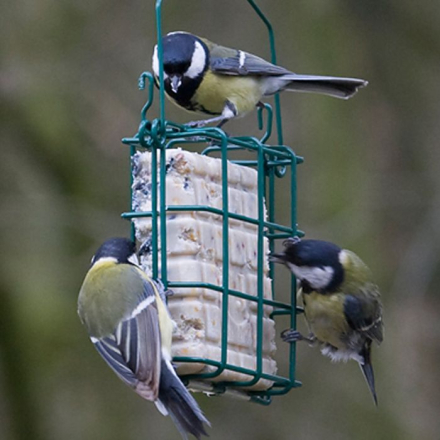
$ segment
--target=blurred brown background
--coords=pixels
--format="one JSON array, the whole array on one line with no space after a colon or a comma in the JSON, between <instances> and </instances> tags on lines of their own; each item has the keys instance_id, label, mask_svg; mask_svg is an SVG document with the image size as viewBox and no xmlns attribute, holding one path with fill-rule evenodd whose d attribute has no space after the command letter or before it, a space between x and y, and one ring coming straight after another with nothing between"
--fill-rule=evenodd
<instances>
[{"instance_id":1,"label":"blurred brown background","mask_svg":"<svg viewBox=\"0 0 440 440\"><path fill-rule=\"evenodd\" d=\"M440 303L439 296L440 150L437 145L440 132L440 3L406 0L366 1L339 0L258 1L276 30L279 63L297 72L362 77L371 83L349 102L308 94L283 94L285 142L307 160L299 169L299 223L310 237L328 239L357 252L370 265L381 288L386 309L385 343L373 352L380 406L375 409L356 363L334 364L307 346L299 346L298 375L304 386L276 399L269 408L224 398L197 397L213 426L210 439L277 440L298 439L434 439L440 436ZM155 37L154 5L151 0L130 2L19 0L1 3L1 62L0 260L0 439L5 440L179 439L172 422L122 384L94 351L76 315L76 298L91 257L102 240L110 236L129 234L129 224L118 217L129 205L128 152L119 140L136 132L145 95L137 90L137 76L149 68ZM166 0L163 13L164 32L182 29L268 57L266 30L245 1ZM255 131L255 114L227 126L231 135ZM169 106L168 118L186 122L193 117ZM287 194L280 190L280 208Z\"/></svg>"}]
</instances>

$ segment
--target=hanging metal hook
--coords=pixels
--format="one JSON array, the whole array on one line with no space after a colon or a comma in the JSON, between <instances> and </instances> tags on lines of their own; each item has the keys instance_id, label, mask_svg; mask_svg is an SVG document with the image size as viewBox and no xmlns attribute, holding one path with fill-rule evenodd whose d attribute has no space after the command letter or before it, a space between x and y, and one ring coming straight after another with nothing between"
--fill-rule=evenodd
<instances>
[{"instance_id":1,"label":"hanging metal hook","mask_svg":"<svg viewBox=\"0 0 440 440\"><path fill-rule=\"evenodd\" d=\"M154 96L154 79L153 75L149 72L143 72L140 76L138 81L138 85L140 90L145 90L147 79L148 81L148 99L141 111L141 121L145 121L147 112L150 108L153 102Z\"/></svg>"},{"instance_id":2,"label":"hanging metal hook","mask_svg":"<svg viewBox=\"0 0 440 440\"><path fill-rule=\"evenodd\" d=\"M259 141L263 144L268 140L272 133L273 111L273 110L270 104L264 103L260 103L258 106L258 114L257 112L258 120L258 126L259 130L263 130L264 128L263 117L263 111L266 110L267 114L267 121L265 134L263 136Z\"/></svg>"}]
</instances>

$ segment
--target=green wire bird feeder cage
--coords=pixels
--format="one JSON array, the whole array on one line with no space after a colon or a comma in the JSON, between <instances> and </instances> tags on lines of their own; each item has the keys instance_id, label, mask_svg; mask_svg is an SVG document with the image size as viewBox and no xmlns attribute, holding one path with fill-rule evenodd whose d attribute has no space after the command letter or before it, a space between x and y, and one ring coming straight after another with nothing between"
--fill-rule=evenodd
<instances>
[{"instance_id":1,"label":"green wire bird feeder cage","mask_svg":"<svg viewBox=\"0 0 440 440\"><path fill-rule=\"evenodd\" d=\"M178 325L173 340L173 360L183 381L192 389L216 395L231 395L268 405L274 395L281 395L300 385L295 376L296 346L291 343L288 353L286 378L278 374L275 357L275 322L280 315L288 316L290 327L296 328L296 281L292 276L290 289L283 287L281 293L286 302L274 297L274 269L268 261L268 253L274 249L274 240L300 235L296 225L296 166L303 161L283 141L279 96L274 97L274 113L269 103L258 109L258 125L263 134L261 138L245 136L228 137L222 129L212 127L192 128L166 120L165 113L164 78L162 66L161 0L156 1L156 10L159 71L159 92L160 114L157 119L148 119L147 114L153 102L154 80L151 73L145 72L140 76L139 87L148 91L148 99L141 113L141 122L136 136L122 139L130 147L131 163L131 210L121 215L132 222L132 238L140 241L140 254L144 269L154 278L160 278L166 288L176 292L167 298L171 313ZM275 181L282 178L290 179L290 226L278 224L275 218ZM253 0L246 0L268 28L272 63L276 63L274 35L271 24ZM277 144L268 143L272 133L273 118L276 124ZM199 148L201 155L187 150L195 146Z\"/></svg>"}]
</instances>

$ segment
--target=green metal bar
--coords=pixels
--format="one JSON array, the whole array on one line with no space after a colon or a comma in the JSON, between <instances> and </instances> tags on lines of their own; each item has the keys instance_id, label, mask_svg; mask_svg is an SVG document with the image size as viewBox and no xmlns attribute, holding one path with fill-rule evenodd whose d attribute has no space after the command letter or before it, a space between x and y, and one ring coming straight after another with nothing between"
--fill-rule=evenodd
<instances>
[{"instance_id":1,"label":"green metal bar","mask_svg":"<svg viewBox=\"0 0 440 440\"><path fill-rule=\"evenodd\" d=\"M230 162L232 163L243 166L252 167L256 167L258 163L257 161L251 160L234 160Z\"/></svg>"},{"instance_id":2,"label":"green metal bar","mask_svg":"<svg viewBox=\"0 0 440 440\"><path fill-rule=\"evenodd\" d=\"M244 149L257 152L262 145L264 153L274 157L274 162L270 165L275 166L288 165L293 155L300 164L303 160L301 157L297 156L288 148L282 145L272 145L268 146L261 143L259 139L252 137L233 137L228 139L228 150L240 150ZM178 132L166 133L166 137L174 141L174 143L205 143L210 140L215 141L221 141L224 134L222 131L216 128L194 129L190 129L187 127L181 126L184 131ZM221 147L218 145L211 145L204 150L202 154L207 155L213 152L221 152ZM123 143L131 145L131 144L142 143L138 136L133 138L124 138ZM155 119L150 126L160 125L160 120L155 123ZM279 158L285 158L288 162L283 161ZM169 121L164 124L170 126ZM184 138L190 138L187 140Z\"/></svg>"},{"instance_id":3,"label":"green metal bar","mask_svg":"<svg viewBox=\"0 0 440 440\"><path fill-rule=\"evenodd\" d=\"M263 107L259 107L257 112L259 129L263 130L264 126L263 125L263 109L265 109L267 113L267 127L265 133L261 139L260 140L260 141L263 145L270 138L272 131L273 116L273 112L272 108L269 104L265 103L264 102Z\"/></svg>"},{"instance_id":4,"label":"green metal bar","mask_svg":"<svg viewBox=\"0 0 440 440\"><path fill-rule=\"evenodd\" d=\"M204 288L213 290L223 292L223 287L212 284L203 282L175 282L169 281L168 286L171 288ZM289 314L292 306L289 304L273 300L264 298L262 304L276 308L286 309ZM258 297L242 292L231 289L229 289L229 294L246 300L256 302L258 301Z\"/></svg>"},{"instance_id":5,"label":"green metal bar","mask_svg":"<svg viewBox=\"0 0 440 440\"><path fill-rule=\"evenodd\" d=\"M136 152L136 148L132 145L130 148L130 192L129 190L130 198L130 209L133 209L132 203L133 197L133 184L134 178L132 170L132 164L133 158ZM136 237L135 236L135 227L134 222L131 218L130 223L130 236L132 241L135 241Z\"/></svg>"},{"instance_id":6,"label":"green metal bar","mask_svg":"<svg viewBox=\"0 0 440 440\"><path fill-rule=\"evenodd\" d=\"M248 2L256 12L257 14L262 20L266 26L268 31L270 44L271 56L271 61L273 64L277 64L276 54L275 39L273 28L270 22L261 10L256 4L254 0L248 0ZM284 144L283 140L282 123L280 102L280 98L278 92L274 97L275 108L276 120L278 139L278 144L283 145Z\"/></svg>"},{"instance_id":7,"label":"green metal bar","mask_svg":"<svg viewBox=\"0 0 440 440\"><path fill-rule=\"evenodd\" d=\"M152 274L153 278L158 278L158 219L157 204L158 200L157 169L157 148L154 146L151 151L152 182L152 204L151 208L152 224Z\"/></svg>"},{"instance_id":8,"label":"green metal bar","mask_svg":"<svg viewBox=\"0 0 440 440\"><path fill-rule=\"evenodd\" d=\"M228 150L241 150L245 149L257 152L260 145L259 140L255 138L250 137L242 138L237 137L233 138L229 138L229 143ZM263 152L270 156L274 156L275 158L282 157L290 161L292 157L292 152L284 147L276 146L263 146ZM220 148L216 145L212 145L206 148L202 153L206 155L212 152L220 152ZM280 164L276 165L282 165L282 161ZM254 144L250 143L253 142Z\"/></svg>"},{"instance_id":9,"label":"green metal bar","mask_svg":"<svg viewBox=\"0 0 440 440\"><path fill-rule=\"evenodd\" d=\"M257 383L262 374L263 346L263 323L264 311L263 307L264 295L264 238L264 226L265 220L264 199L260 196L258 199L258 238L257 251L258 255L257 268L257 285L258 295L257 318L257 359L256 363L257 367L257 375L254 380L249 385ZM265 194L265 175L263 150L261 147L258 153L258 194L261 195Z\"/></svg>"},{"instance_id":10,"label":"green metal bar","mask_svg":"<svg viewBox=\"0 0 440 440\"><path fill-rule=\"evenodd\" d=\"M280 310L282 309L275 310L271 313L271 317L282 316L289 315L289 316L293 313L300 314L304 312L303 308L299 307L294 308L294 307L289 306L286 310Z\"/></svg>"},{"instance_id":11,"label":"green metal bar","mask_svg":"<svg viewBox=\"0 0 440 440\"><path fill-rule=\"evenodd\" d=\"M249 392L249 396L250 395L254 397L261 396L259 397L272 396L278 396L287 394L292 388L302 387L302 383L299 381L293 381L287 386L274 384L274 387L270 389L263 392ZM284 387L280 389L276 389L277 385L278 386Z\"/></svg>"},{"instance_id":12,"label":"green metal bar","mask_svg":"<svg viewBox=\"0 0 440 440\"><path fill-rule=\"evenodd\" d=\"M291 162L290 160L285 160L277 159L279 160L272 161L268 161L267 165L270 167L290 166Z\"/></svg>"},{"instance_id":13,"label":"green metal bar","mask_svg":"<svg viewBox=\"0 0 440 440\"><path fill-rule=\"evenodd\" d=\"M296 170L296 163L297 162L293 161L290 169L291 187L291 199L290 203L291 213L291 227L296 233L297 226L296 205L297 199ZM291 279L291 302L293 309L290 319L290 328L296 328L296 310L297 284L296 279L292 274ZM289 367L289 376L291 381L295 381L296 353L296 343L291 343L289 351L290 358Z\"/></svg>"},{"instance_id":14,"label":"green metal bar","mask_svg":"<svg viewBox=\"0 0 440 440\"><path fill-rule=\"evenodd\" d=\"M251 396L250 399L252 402L260 404L265 406L269 406L271 404L272 400L273 399L269 396L261 396L257 395L259 396Z\"/></svg>"},{"instance_id":15,"label":"green metal bar","mask_svg":"<svg viewBox=\"0 0 440 440\"><path fill-rule=\"evenodd\" d=\"M159 215L160 217L160 232L161 254L161 278L166 290L168 287L167 262L167 242L166 201L166 150L162 144L160 151L160 201Z\"/></svg>"},{"instance_id":16,"label":"green metal bar","mask_svg":"<svg viewBox=\"0 0 440 440\"><path fill-rule=\"evenodd\" d=\"M146 115L151 106L153 102L154 96L154 80L153 75L149 72L143 72L140 77L138 81L140 90L144 90L145 88L145 84L146 78L148 81L148 99L141 111L141 121L145 121L146 119Z\"/></svg>"},{"instance_id":17,"label":"green metal bar","mask_svg":"<svg viewBox=\"0 0 440 440\"><path fill-rule=\"evenodd\" d=\"M266 235L270 240L272 243L274 240L278 240L290 238L293 235L290 233L276 233L270 234L272 233L266 233Z\"/></svg>"},{"instance_id":18,"label":"green metal bar","mask_svg":"<svg viewBox=\"0 0 440 440\"><path fill-rule=\"evenodd\" d=\"M217 361L210 359L205 358L180 356L173 357L173 362L196 363L200 363L214 367L216 367L216 370L209 372L181 375L181 377L188 381L194 379L201 380L205 379L209 379L217 377L224 371L225 365L221 361Z\"/></svg>"},{"instance_id":19,"label":"green metal bar","mask_svg":"<svg viewBox=\"0 0 440 440\"><path fill-rule=\"evenodd\" d=\"M226 136L224 136L221 143L222 151L222 204L223 214L222 231L223 237L222 250L223 272L222 270L223 282L222 309L222 337L221 358L222 366L224 369L227 362L228 336L228 315L229 293L229 205L228 182L227 142Z\"/></svg>"},{"instance_id":20,"label":"green metal bar","mask_svg":"<svg viewBox=\"0 0 440 440\"><path fill-rule=\"evenodd\" d=\"M173 288L203 288L221 292L223 292L223 287L214 284L203 282L178 282L168 281L168 287ZM229 288L228 291L230 295L235 296L249 301L258 302L258 296L251 295L246 293ZM289 304L269 299L264 298L263 301L264 305L271 306L275 308L279 308L291 310L293 307Z\"/></svg>"},{"instance_id":21,"label":"green metal bar","mask_svg":"<svg viewBox=\"0 0 440 440\"><path fill-rule=\"evenodd\" d=\"M161 126L165 128L165 100L164 83L163 60L162 33L162 23L161 14L162 4L162 0L156 0L156 17L157 39L158 56L159 64L159 89L160 111L160 116Z\"/></svg>"},{"instance_id":22,"label":"green metal bar","mask_svg":"<svg viewBox=\"0 0 440 440\"><path fill-rule=\"evenodd\" d=\"M224 212L220 209L208 206L200 205L171 205L166 207L166 212L189 212L194 211L207 212L222 216ZM291 236L295 233L295 228L293 228L266 221L264 223L265 228L272 228L275 230L283 231ZM255 225L258 225L258 220L256 219L239 214L228 212L228 216L232 219L238 220ZM145 211L140 212L126 212L120 215L124 218L128 218L151 217L153 212Z\"/></svg>"},{"instance_id":23,"label":"green metal bar","mask_svg":"<svg viewBox=\"0 0 440 440\"><path fill-rule=\"evenodd\" d=\"M203 358L195 357L176 356L173 359L174 362L200 363L216 367L220 369L223 367L223 363L220 361L216 361ZM290 380L281 376L268 374L269 373L261 373L261 379L263 379L274 382L278 385L275 386L290 386ZM223 370L229 370L237 372L251 376L256 376L256 371L245 367L239 367L233 364L225 363ZM193 374L183 375L181 376L187 380L200 379L200 376L211 374L212 373L201 373L197 374ZM223 381L225 382L218 382L219 385L226 384L236 386L242 386L239 381L233 381L229 382Z\"/></svg>"},{"instance_id":24,"label":"green metal bar","mask_svg":"<svg viewBox=\"0 0 440 440\"><path fill-rule=\"evenodd\" d=\"M268 171L267 169L268 177L268 193L266 197L267 202L268 206L268 218L270 223L275 223L275 171L273 166L270 166L270 162L268 162ZM270 227L266 236L269 240L269 252L272 254L274 250L274 241L277 235L274 231L276 228ZM272 281L272 294L275 298L275 284L274 269L273 264L270 264L269 269L269 276Z\"/></svg>"}]
</instances>

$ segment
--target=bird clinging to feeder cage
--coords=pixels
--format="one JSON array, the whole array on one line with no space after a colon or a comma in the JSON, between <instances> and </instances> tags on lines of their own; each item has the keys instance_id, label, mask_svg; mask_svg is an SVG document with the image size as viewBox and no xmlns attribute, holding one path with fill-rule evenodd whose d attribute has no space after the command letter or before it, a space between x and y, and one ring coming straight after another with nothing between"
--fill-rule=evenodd
<instances>
[{"instance_id":1,"label":"bird clinging to feeder cage","mask_svg":"<svg viewBox=\"0 0 440 440\"><path fill-rule=\"evenodd\" d=\"M187 439L187 433L193 434L197 439L206 434L204 423L209 424L195 400L187 390L175 372L171 362L171 344L173 324L166 307L164 289L160 282L152 281L137 265L137 257L135 251L135 243L125 238L114 238L106 241L98 250L92 260L92 265L86 276L80 291L78 302L78 313L90 336L92 342L99 353L120 379L142 397L155 403L160 412L165 415L169 414L184 438Z\"/></svg>"},{"instance_id":2,"label":"bird clinging to feeder cage","mask_svg":"<svg viewBox=\"0 0 440 440\"><path fill-rule=\"evenodd\" d=\"M376 405L377 401L371 357L371 345L373 341L380 344L383 338L382 306L377 285L373 282L370 270L360 258L352 252L341 248L332 243L319 240L302 240L294 238L285 241L284 252L272 254L272 260L286 265L300 281L300 293L304 306L304 313L312 334L307 338L294 329L283 332L282 337L287 343L302 340L312 343L317 342L322 344L321 352L334 361L345 361L352 359L358 362L367 382Z\"/></svg>"}]
</instances>

